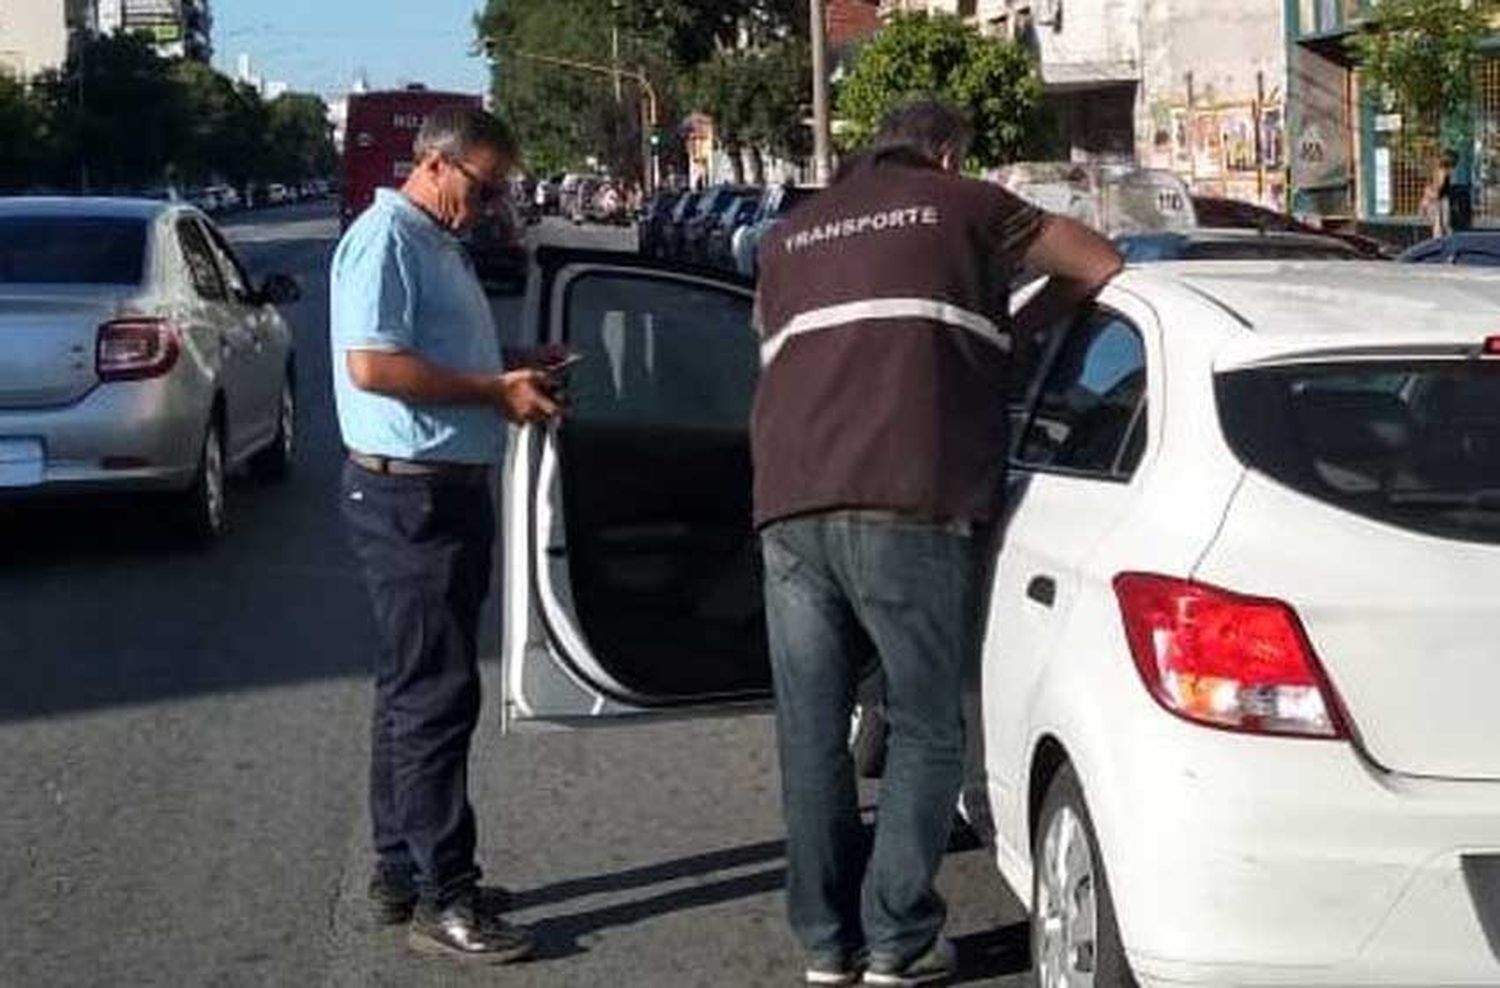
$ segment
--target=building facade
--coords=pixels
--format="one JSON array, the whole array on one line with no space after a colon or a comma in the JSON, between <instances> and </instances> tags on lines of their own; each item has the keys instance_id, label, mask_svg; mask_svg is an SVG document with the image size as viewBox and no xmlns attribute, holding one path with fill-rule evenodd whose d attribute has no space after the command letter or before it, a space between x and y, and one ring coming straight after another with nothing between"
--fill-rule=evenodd
<instances>
[{"instance_id":1,"label":"building facade","mask_svg":"<svg viewBox=\"0 0 1500 988\"><path fill-rule=\"evenodd\" d=\"M1362 93L1357 70L1347 52L1347 40L1362 27L1370 6L1369 0L1286 0L1291 136L1291 205L1295 211L1357 220L1376 226L1425 226L1418 210L1422 194L1440 152L1450 149L1460 155L1456 180L1470 186L1475 225L1500 225L1500 58L1494 45L1500 40L1500 19L1496 20L1497 37L1482 45L1472 104L1458 119L1422 122L1376 105ZM1477 0L1499 19L1500 5L1496 0Z\"/></svg>"},{"instance_id":2,"label":"building facade","mask_svg":"<svg viewBox=\"0 0 1500 988\"><path fill-rule=\"evenodd\" d=\"M1029 47L1037 57L1047 103L1057 124L1064 151L1073 160L1129 161L1178 173L1195 191L1281 206L1286 192L1285 86L1287 53L1279 0L887 0L883 11L937 10L961 17L985 33L1009 38Z\"/></svg>"},{"instance_id":3,"label":"building facade","mask_svg":"<svg viewBox=\"0 0 1500 988\"><path fill-rule=\"evenodd\" d=\"M97 13L97 30L105 35L118 32L143 33L150 37L159 54L165 57L184 57L207 63L212 57L212 18L209 0L93 0Z\"/></svg>"},{"instance_id":4,"label":"building facade","mask_svg":"<svg viewBox=\"0 0 1500 988\"><path fill-rule=\"evenodd\" d=\"M5 0L0 5L0 71L24 80L48 70L60 68L65 62L74 39L82 32L93 29L92 5L82 0Z\"/></svg>"}]
</instances>

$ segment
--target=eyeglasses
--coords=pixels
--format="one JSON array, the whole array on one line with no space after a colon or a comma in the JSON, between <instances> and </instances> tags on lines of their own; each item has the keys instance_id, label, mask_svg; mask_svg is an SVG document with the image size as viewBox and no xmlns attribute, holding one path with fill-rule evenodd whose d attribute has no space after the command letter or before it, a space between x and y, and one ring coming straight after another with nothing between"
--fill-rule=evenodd
<instances>
[{"instance_id":1,"label":"eyeglasses","mask_svg":"<svg viewBox=\"0 0 1500 988\"><path fill-rule=\"evenodd\" d=\"M505 193L504 185L485 181L460 159L454 158L446 158L446 160L458 170L472 183L478 188L480 202L485 205L489 205L497 200Z\"/></svg>"}]
</instances>

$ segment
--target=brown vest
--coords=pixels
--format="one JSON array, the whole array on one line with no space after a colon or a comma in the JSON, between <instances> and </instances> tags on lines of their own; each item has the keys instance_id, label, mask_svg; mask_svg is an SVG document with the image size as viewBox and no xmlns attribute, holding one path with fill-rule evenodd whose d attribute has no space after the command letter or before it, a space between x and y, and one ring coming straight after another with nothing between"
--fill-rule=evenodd
<instances>
[{"instance_id":1,"label":"brown vest","mask_svg":"<svg viewBox=\"0 0 1500 988\"><path fill-rule=\"evenodd\" d=\"M1044 214L993 184L956 176L899 155L855 164L841 180L794 211L761 240L757 321L764 363L752 417L755 522L758 526L796 515L842 509L882 509L930 520L991 521L998 515L1007 449L1007 376L1011 344L1007 292L1025 251L1042 228Z\"/></svg>"}]
</instances>

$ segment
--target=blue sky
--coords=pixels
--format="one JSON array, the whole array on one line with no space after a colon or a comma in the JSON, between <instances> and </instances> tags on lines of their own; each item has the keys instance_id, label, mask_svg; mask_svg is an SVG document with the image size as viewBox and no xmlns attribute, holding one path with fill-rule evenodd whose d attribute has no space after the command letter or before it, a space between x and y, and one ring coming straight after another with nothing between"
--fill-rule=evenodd
<instances>
[{"instance_id":1,"label":"blue sky","mask_svg":"<svg viewBox=\"0 0 1500 988\"><path fill-rule=\"evenodd\" d=\"M295 89L334 97L346 91L355 74L362 69L372 88L389 88L408 82L424 82L431 88L480 93L487 87L486 62L468 53L473 41L472 15L483 5L480 0L212 0L214 65L232 74L240 53L250 54L254 71L265 79L283 81Z\"/></svg>"}]
</instances>

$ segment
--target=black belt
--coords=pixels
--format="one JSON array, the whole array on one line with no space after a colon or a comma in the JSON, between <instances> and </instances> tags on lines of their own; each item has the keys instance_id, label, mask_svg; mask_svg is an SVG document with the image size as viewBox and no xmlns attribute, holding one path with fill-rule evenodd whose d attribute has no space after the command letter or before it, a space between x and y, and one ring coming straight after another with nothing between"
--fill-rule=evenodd
<instances>
[{"instance_id":1,"label":"black belt","mask_svg":"<svg viewBox=\"0 0 1500 988\"><path fill-rule=\"evenodd\" d=\"M490 474L490 465L427 461L419 461L367 454L351 450L348 455L351 462L366 470L383 475L433 477L449 481L465 483L484 483Z\"/></svg>"}]
</instances>

